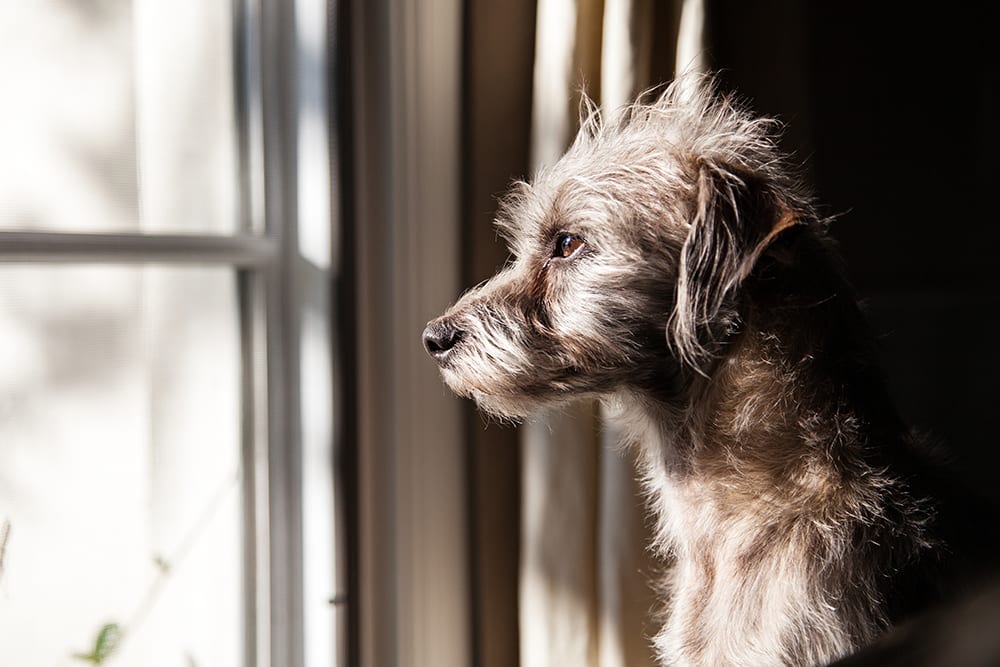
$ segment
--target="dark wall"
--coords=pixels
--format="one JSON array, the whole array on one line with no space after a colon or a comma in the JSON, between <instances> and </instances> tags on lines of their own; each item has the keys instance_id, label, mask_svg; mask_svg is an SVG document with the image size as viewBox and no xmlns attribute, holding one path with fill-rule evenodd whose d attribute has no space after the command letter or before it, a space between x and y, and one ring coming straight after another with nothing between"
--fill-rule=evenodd
<instances>
[{"instance_id":1,"label":"dark wall","mask_svg":"<svg viewBox=\"0 0 1000 667\"><path fill-rule=\"evenodd\" d=\"M997 23L988 17L986 5L901 3L897 12L880 2L743 2L739 0L709 0L706 13L711 67L723 70L723 86L735 88L760 112L780 118L789 126L782 143L804 166L804 176L812 182L825 213L838 216L830 229L840 244L872 325L880 336L884 366L902 414L913 424L941 439L980 484L990 491L995 485L1000 443L993 421L1000 395L1000 305L997 253L1000 236L1000 216L997 212L998 93Z\"/></svg>"}]
</instances>

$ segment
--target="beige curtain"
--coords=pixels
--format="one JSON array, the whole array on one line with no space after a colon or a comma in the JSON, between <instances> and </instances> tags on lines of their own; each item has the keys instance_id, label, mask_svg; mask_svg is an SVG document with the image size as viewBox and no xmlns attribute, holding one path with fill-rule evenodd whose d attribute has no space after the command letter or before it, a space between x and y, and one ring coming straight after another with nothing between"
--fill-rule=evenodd
<instances>
[{"instance_id":1,"label":"beige curtain","mask_svg":"<svg viewBox=\"0 0 1000 667\"><path fill-rule=\"evenodd\" d=\"M647 550L649 534L629 452L617 448L617 435L594 404L584 403L556 414L547 414L522 428L522 540L519 593L520 658L522 666L640 667L655 664L650 648L656 605L651 585L658 567ZM537 14L531 157L534 168L557 161L575 131L581 89L599 103L605 116L612 116L640 92L670 76L676 61L681 72L702 69L702 0L663 2L640 0L538 0Z\"/></svg>"}]
</instances>

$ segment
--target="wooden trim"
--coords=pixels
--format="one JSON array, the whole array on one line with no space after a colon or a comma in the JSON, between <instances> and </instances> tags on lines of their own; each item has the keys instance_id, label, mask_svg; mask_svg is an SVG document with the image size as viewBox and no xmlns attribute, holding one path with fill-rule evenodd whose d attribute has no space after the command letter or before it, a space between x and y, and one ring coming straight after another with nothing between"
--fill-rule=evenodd
<instances>
[{"instance_id":1,"label":"wooden trim","mask_svg":"<svg viewBox=\"0 0 1000 667\"><path fill-rule=\"evenodd\" d=\"M536 8L535 0L516 0L499 4L490 0L466 0L463 101L463 213L462 244L464 260L462 285L475 285L493 275L509 256L503 243L497 239L493 222L498 196L508 188L512 179L530 175L529 161ZM517 429L484 422L471 402L464 402L469 463L468 480L470 499L470 547L474 662L481 667L516 667L519 661L518 580L520 550L521 460Z\"/></svg>"},{"instance_id":2,"label":"wooden trim","mask_svg":"<svg viewBox=\"0 0 1000 667\"><path fill-rule=\"evenodd\" d=\"M356 210L355 224L358 291L358 429L360 540L359 548L361 664L430 667L470 664L465 466L460 402L441 386L436 368L419 343L425 321L444 310L459 291L459 127L460 3L456 0L433 0L417 4L403 0L372 0L352 4L354 98Z\"/></svg>"}]
</instances>

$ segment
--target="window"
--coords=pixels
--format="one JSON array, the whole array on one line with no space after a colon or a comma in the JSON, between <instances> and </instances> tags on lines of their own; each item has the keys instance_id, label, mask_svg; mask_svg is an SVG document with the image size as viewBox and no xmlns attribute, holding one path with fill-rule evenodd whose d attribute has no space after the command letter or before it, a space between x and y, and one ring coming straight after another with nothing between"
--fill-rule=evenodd
<instances>
[{"instance_id":1,"label":"window","mask_svg":"<svg viewBox=\"0 0 1000 667\"><path fill-rule=\"evenodd\" d=\"M330 282L335 268L330 180L326 75L329 4L323 0L182 0L166 3L153 0L50 1L0 4L0 84L5 92L0 122L0 412L0 664L108 664L246 666L336 665L343 650L339 505L335 502L334 397Z\"/></svg>"}]
</instances>

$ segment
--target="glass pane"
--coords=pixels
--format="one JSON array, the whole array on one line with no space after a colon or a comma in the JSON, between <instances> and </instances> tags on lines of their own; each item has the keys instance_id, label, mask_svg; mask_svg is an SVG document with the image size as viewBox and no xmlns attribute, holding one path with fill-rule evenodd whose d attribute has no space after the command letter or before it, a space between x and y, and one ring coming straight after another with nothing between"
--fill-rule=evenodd
<instances>
[{"instance_id":1,"label":"glass pane","mask_svg":"<svg viewBox=\"0 0 1000 667\"><path fill-rule=\"evenodd\" d=\"M3 97L0 113L0 230L117 231L223 233L235 230L234 200L236 183L231 4L230 0L106 0L79 2L62 0L0 1L0 87Z\"/></svg>"},{"instance_id":2,"label":"glass pane","mask_svg":"<svg viewBox=\"0 0 1000 667\"><path fill-rule=\"evenodd\" d=\"M231 269L0 266L0 540L4 540L0 583L0 665L77 665L74 654L93 654L103 627L116 623L122 633L114 665L236 667L242 661L242 524L240 474L240 346L234 274Z\"/></svg>"}]
</instances>

